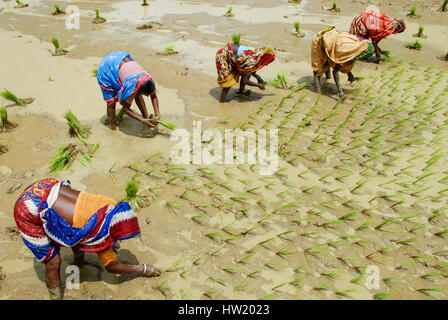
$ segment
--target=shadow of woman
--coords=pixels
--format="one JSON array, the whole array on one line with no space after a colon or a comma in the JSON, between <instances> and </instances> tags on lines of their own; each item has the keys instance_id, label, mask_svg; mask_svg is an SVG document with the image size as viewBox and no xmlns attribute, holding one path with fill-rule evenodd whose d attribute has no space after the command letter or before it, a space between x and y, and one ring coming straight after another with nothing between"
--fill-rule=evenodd
<instances>
[{"instance_id":1,"label":"shadow of woman","mask_svg":"<svg viewBox=\"0 0 448 320\"><path fill-rule=\"evenodd\" d=\"M117 127L119 131L127 135L144 138L155 138L157 135L166 137L170 137L169 133L162 131L160 131L158 127L151 128L139 123L139 122L125 115L124 115L122 120ZM102 125L108 126L108 119L105 114L99 121Z\"/></svg>"},{"instance_id":2,"label":"shadow of woman","mask_svg":"<svg viewBox=\"0 0 448 320\"><path fill-rule=\"evenodd\" d=\"M110 273L104 268L96 254L90 253L85 253L85 264L79 267L79 284L86 282L104 282L113 285L117 285L144 276L140 274L118 275ZM62 261L60 271L60 276L64 294L67 294L67 283L70 282L75 281L76 277L72 277L76 271L73 259L73 254L71 248L61 248L60 253ZM135 255L130 251L126 249L119 249L117 256L117 262L132 265L137 265L141 264ZM33 266L38 279L45 284L45 264L39 262L33 259Z\"/></svg>"}]
</instances>

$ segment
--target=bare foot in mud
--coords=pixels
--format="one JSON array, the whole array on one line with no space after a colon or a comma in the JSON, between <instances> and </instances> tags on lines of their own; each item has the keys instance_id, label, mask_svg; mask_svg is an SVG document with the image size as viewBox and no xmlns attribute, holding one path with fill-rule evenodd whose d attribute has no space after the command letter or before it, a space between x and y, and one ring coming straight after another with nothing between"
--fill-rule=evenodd
<instances>
[{"instance_id":1,"label":"bare foot in mud","mask_svg":"<svg viewBox=\"0 0 448 320\"><path fill-rule=\"evenodd\" d=\"M240 95L250 96L249 95L251 94L251 90L247 90L243 92L241 91L237 91L236 93Z\"/></svg>"}]
</instances>

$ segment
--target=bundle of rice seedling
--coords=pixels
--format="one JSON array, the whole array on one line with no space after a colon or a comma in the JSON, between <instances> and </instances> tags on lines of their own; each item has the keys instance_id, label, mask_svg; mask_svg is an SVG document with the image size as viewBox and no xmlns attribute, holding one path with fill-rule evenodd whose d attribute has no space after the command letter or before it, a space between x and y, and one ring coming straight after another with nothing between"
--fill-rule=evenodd
<instances>
[{"instance_id":1,"label":"bundle of rice seedling","mask_svg":"<svg viewBox=\"0 0 448 320\"><path fill-rule=\"evenodd\" d=\"M419 26L419 30L415 35L414 33L413 37L423 38L427 38L427 36L423 34L424 28L423 26Z\"/></svg>"},{"instance_id":2,"label":"bundle of rice seedling","mask_svg":"<svg viewBox=\"0 0 448 320\"><path fill-rule=\"evenodd\" d=\"M0 108L0 132L6 131L6 132L16 127L17 125L13 123L8 120L7 110L5 107L1 107L3 108Z\"/></svg>"},{"instance_id":3,"label":"bundle of rice seedling","mask_svg":"<svg viewBox=\"0 0 448 320\"><path fill-rule=\"evenodd\" d=\"M327 9L328 11L337 12L341 12L341 9L337 7L337 3L335 2L333 2L333 4L331 8Z\"/></svg>"},{"instance_id":4,"label":"bundle of rice seedling","mask_svg":"<svg viewBox=\"0 0 448 320\"><path fill-rule=\"evenodd\" d=\"M417 13L417 8L416 6L412 6L410 9L410 11L407 15L407 16L412 17L419 17L419 15Z\"/></svg>"},{"instance_id":5,"label":"bundle of rice seedling","mask_svg":"<svg viewBox=\"0 0 448 320\"><path fill-rule=\"evenodd\" d=\"M240 44L241 36L240 34L235 34L233 35L232 36L232 43L235 44Z\"/></svg>"},{"instance_id":6,"label":"bundle of rice seedling","mask_svg":"<svg viewBox=\"0 0 448 320\"><path fill-rule=\"evenodd\" d=\"M1 94L2 97L7 100L15 103L16 105L23 106L23 105L32 103L35 100L32 98L19 98L14 94L8 90L5 89Z\"/></svg>"},{"instance_id":7,"label":"bundle of rice seedling","mask_svg":"<svg viewBox=\"0 0 448 320\"><path fill-rule=\"evenodd\" d=\"M410 44L406 45L407 48L416 50L420 50L422 49L422 45L417 39L415 42Z\"/></svg>"},{"instance_id":8,"label":"bundle of rice seedling","mask_svg":"<svg viewBox=\"0 0 448 320\"><path fill-rule=\"evenodd\" d=\"M92 76L97 77L97 73L98 69L96 68L95 68L91 70Z\"/></svg>"},{"instance_id":9,"label":"bundle of rice seedling","mask_svg":"<svg viewBox=\"0 0 448 320\"><path fill-rule=\"evenodd\" d=\"M64 116L64 117L67 121L67 123L69 127L69 132L71 136L77 136L80 138L88 138L89 136L89 131L83 126L80 123L76 117L71 111L72 110L68 110Z\"/></svg>"},{"instance_id":10,"label":"bundle of rice seedling","mask_svg":"<svg viewBox=\"0 0 448 320\"><path fill-rule=\"evenodd\" d=\"M127 183L126 190L126 195L124 199L121 201L126 202L128 202L131 207L135 210L145 207L147 204L147 198L138 194L139 186L137 182L133 179L132 179Z\"/></svg>"},{"instance_id":11,"label":"bundle of rice seedling","mask_svg":"<svg viewBox=\"0 0 448 320\"><path fill-rule=\"evenodd\" d=\"M124 108L121 108L116 117L117 122L120 123L122 120L125 113L124 110Z\"/></svg>"},{"instance_id":12,"label":"bundle of rice seedling","mask_svg":"<svg viewBox=\"0 0 448 320\"><path fill-rule=\"evenodd\" d=\"M277 88L286 89L288 89L288 85L286 77L284 73L277 73L277 77L273 80L267 83Z\"/></svg>"},{"instance_id":13,"label":"bundle of rice seedling","mask_svg":"<svg viewBox=\"0 0 448 320\"><path fill-rule=\"evenodd\" d=\"M229 6L229 7L227 11L224 15L226 17L233 17L232 8L233 10L232 6Z\"/></svg>"},{"instance_id":14,"label":"bundle of rice seedling","mask_svg":"<svg viewBox=\"0 0 448 320\"><path fill-rule=\"evenodd\" d=\"M66 12L64 10L60 9L59 5L57 4L54 5L55 11L51 14L56 15L65 14Z\"/></svg>"},{"instance_id":15,"label":"bundle of rice seedling","mask_svg":"<svg viewBox=\"0 0 448 320\"><path fill-rule=\"evenodd\" d=\"M159 119L158 122L158 123L162 125L171 131L175 130L176 129L176 125L173 124L167 121Z\"/></svg>"},{"instance_id":16,"label":"bundle of rice seedling","mask_svg":"<svg viewBox=\"0 0 448 320\"><path fill-rule=\"evenodd\" d=\"M17 8L23 8L28 7L28 4L25 4L20 1L20 0L15 0L17 4L18 5L14 7Z\"/></svg>"},{"instance_id":17,"label":"bundle of rice seedling","mask_svg":"<svg viewBox=\"0 0 448 320\"><path fill-rule=\"evenodd\" d=\"M55 51L51 54L54 56L58 56L65 55L68 51L64 49L60 48L60 46L57 38L52 38L51 42L52 42L55 48Z\"/></svg>"},{"instance_id":18,"label":"bundle of rice seedling","mask_svg":"<svg viewBox=\"0 0 448 320\"><path fill-rule=\"evenodd\" d=\"M305 35L301 30L300 22L298 21L297 20L294 24L295 32L296 30L296 35L299 37L304 37Z\"/></svg>"},{"instance_id":19,"label":"bundle of rice seedling","mask_svg":"<svg viewBox=\"0 0 448 320\"><path fill-rule=\"evenodd\" d=\"M161 51L160 50L159 54L164 55L168 55L177 54L178 52L174 50L174 45L170 45L166 47Z\"/></svg>"},{"instance_id":20,"label":"bundle of rice seedling","mask_svg":"<svg viewBox=\"0 0 448 320\"><path fill-rule=\"evenodd\" d=\"M143 0L142 4L140 5L144 6L148 6L149 4L148 5L147 0Z\"/></svg>"},{"instance_id":21,"label":"bundle of rice seedling","mask_svg":"<svg viewBox=\"0 0 448 320\"><path fill-rule=\"evenodd\" d=\"M105 23L106 21L106 19L100 16L99 13L99 9L95 9L96 16L95 17L92 21L93 24L98 24Z\"/></svg>"},{"instance_id":22,"label":"bundle of rice seedling","mask_svg":"<svg viewBox=\"0 0 448 320\"><path fill-rule=\"evenodd\" d=\"M7 145L1 142L0 143L0 154L5 153L9 150L8 149Z\"/></svg>"},{"instance_id":23,"label":"bundle of rice seedling","mask_svg":"<svg viewBox=\"0 0 448 320\"><path fill-rule=\"evenodd\" d=\"M75 145L71 144L65 146L59 147L56 156L49 161L49 169L51 173L57 172L59 171L68 169L71 165L75 158L78 152L78 151Z\"/></svg>"},{"instance_id":24,"label":"bundle of rice seedling","mask_svg":"<svg viewBox=\"0 0 448 320\"><path fill-rule=\"evenodd\" d=\"M444 0L444 2L439 10L445 12L443 11L447 11L448 9L447 10L448 4L448 0Z\"/></svg>"}]
</instances>

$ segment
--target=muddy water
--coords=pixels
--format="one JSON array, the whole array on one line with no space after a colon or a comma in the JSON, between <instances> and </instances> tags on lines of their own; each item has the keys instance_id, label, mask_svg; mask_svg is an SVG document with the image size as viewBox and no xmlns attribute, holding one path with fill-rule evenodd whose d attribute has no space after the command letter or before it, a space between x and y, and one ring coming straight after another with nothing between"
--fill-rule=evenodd
<instances>
[{"instance_id":1,"label":"muddy water","mask_svg":"<svg viewBox=\"0 0 448 320\"><path fill-rule=\"evenodd\" d=\"M116 133L104 126L105 108L96 80L91 74L103 55L114 50L127 50L155 77L163 117L181 127L190 128L192 120L203 120L203 127L230 128L251 118L253 129L266 124L276 125L293 110L298 113L282 132L289 137L315 102L316 95L307 88L287 100L284 113L274 112L286 91L269 87L264 91L254 91L251 97L238 97L232 89L229 103L218 104L214 53L236 33L242 34L242 43L255 46L270 46L276 50L276 62L259 72L267 81L284 71L291 85L310 80L309 51L313 33L329 25L348 30L351 19L366 6L361 2L342 2L340 15L321 9L330 2L303 1L299 6L277 1L232 1L234 18L221 17L228 7L228 2L156 0L144 9L137 1L73 2L81 8L81 30L64 30L64 17L52 17L53 3L45 1L29 1L30 8L14 10L12 2L0 2L0 41L11 45L2 47L0 58L6 62L0 73L0 84L22 97L35 97L35 102L26 107L16 107L0 99L8 108L9 118L20 125L13 132L0 134L0 141L8 143L9 151L1 156L0 202L0 272L7 277L0 282L0 298L46 299L47 295L43 280L44 267L36 262L17 234L11 210L20 189L6 193L14 185L25 185L48 176L47 163L59 146L76 141L68 135L63 116L69 108L92 132L89 143L100 141L101 146L86 169L77 159L69 170L56 174L59 179L69 178L77 189L106 194L118 200L123 199L126 182L139 171L140 192L150 200L150 206L138 211L143 238L124 241L117 259L129 263L152 263L167 271L159 278L115 277L104 271L95 255L87 255L88 265L81 270L81 290L66 291L66 298L79 299L229 299L298 299L370 299L380 292L386 292L396 298L419 299L429 297L415 290L430 287L446 288L442 275L420 278L437 270L433 267L445 262L446 241L432 234L447 228L445 217L428 222L432 212L443 207L443 198L429 201L430 192L443 192L443 169L431 176L432 190L411 190L418 195L409 195L406 176L416 178L427 164L417 159L429 160L443 139L438 133L424 131L421 136L434 141L418 150L405 148L393 162L393 173L371 174L358 194L350 191L365 178L362 166L356 166L355 174L345 177L350 158L362 161L349 151L332 153L316 166L315 159L317 128L336 103L333 81L326 83L315 120L300 133L300 143L291 142L288 147L293 154L301 154L301 161L281 162L284 173L265 179L246 166L211 166L215 174L207 175L196 166L187 166L176 181L166 184L176 173L168 158L170 142L167 131L155 136L127 116ZM439 40L447 36L447 15L436 11L439 1L416 1L423 17L408 20L408 32L382 40L382 49L415 62L423 69L407 70L408 78L420 73L426 75L413 83L415 94L424 94L437 72L422 73L425 67L435 63L437 70L446 70L446 64L434 58L448 51L447 43ZM381 290L373 291L351 281L360 274L356 268L368 264L381 264ZM424 229L416 229L419 241L400 246L392 255L370 254L378 249L395 244L403 230L412 230L420 223L426 224ZM322 130L329 138L360 97L352 94ZM404 65L388 69L392 64L357 63L355 75L390 75ZM376 227L385 217L396 217L421 214L380 231L371 227L358 231L359 226L373 219ZM424 25L428 38L421 41L424 47L419 53L403 47L412 40L419 25ZM380 1L381 7L391 16L405 16L409 7L397 1ZM393 195L401 191L406 204L418 202L412 206L399 204L391 208L390 200L369 201L376 195ZM343 150L352 146L369 133L360 131L360 137L346 131L341 135ZM354 210L372 210L333 227L328 223ZM62 57L51 57L53 35L69 53ZM91 25L96 7L108 21L105 25ZM299 20L306 37L298 39L293 33L292 23ZM136 31L136 25L149 22L161 23L154 30ZM156 54L167 45L173 45L178 54L164 57ZM349 124L356 129L370 110L364 110ZM255 188L259 189L240 202L229 198ZM71 251L63 249L63 271L72 262ZM165 152L164 158L145 162L146 157L160 151ZM433 95L439 94L446 85L446 78L433 88ZM432 120L433 131L444 123L444 115ZM370 79L349 89L366 89L375 79ZM294 200L300 205L268 215ZM307 95L297 110L293 105L302 93ZM352 208L339 204L352 199L357 201ZM265 109L254 115L259 106L271 100ZM408 160L416 157L417 164L411 168ZM400 181L391 182L398 172L402 173ZM323 249L309 249L321 244L330 244ZM392 116L386 124L396 123L398 117ZM331 148L326 138L321 150ZM377 164L377 170L387 169L388 165ZM178 197L188 189L188 199ZM443 158L437 164L441 169L446 162ZM377 93L389 94L387 86ZM266 208L262 209L260 200L266 200ZM147 174L154 167L161 172ZM335 270L344 269L342 273L330 274ZM226 125L216 122L228 118ZM407 89L406 83L396 90ZM112 176L108 170L115 164ZM384 142L388 148L394 142ZM434 292L434 298L444 297ZM217 232L217 237L206 236Z\"/></svg>"}]
</instances>

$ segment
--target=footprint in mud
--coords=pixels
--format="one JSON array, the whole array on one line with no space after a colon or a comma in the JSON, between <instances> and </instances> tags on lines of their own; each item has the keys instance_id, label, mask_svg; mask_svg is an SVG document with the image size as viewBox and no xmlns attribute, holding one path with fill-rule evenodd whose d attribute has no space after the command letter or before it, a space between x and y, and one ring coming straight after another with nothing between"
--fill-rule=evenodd
<instances>
[{"instance_id":1,"label":"footprint in mud","mask_svg":"<svg viewBox=\"0 0 448 320\"><path fill-rule=\"evenodd\" d=\"M161 26L163 26L163 24L156 22L148 22L150 23L145 23L140 25L136 27L136 29L141 30L154 30Z\"/></svg>"}]
</instances>

